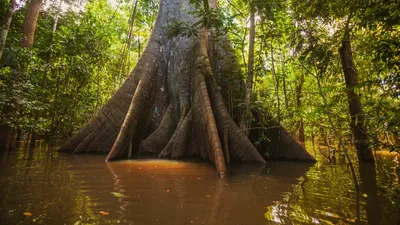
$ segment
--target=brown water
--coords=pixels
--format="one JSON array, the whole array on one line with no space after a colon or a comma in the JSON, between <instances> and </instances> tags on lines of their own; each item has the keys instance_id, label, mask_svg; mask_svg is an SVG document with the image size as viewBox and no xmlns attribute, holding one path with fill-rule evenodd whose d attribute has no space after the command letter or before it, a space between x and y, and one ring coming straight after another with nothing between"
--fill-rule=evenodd
<instances>
[{"instance_id":1,"label":"brown water","mask_svg":"<svg viewBox=\"0 0 400 225\"><path fill-rule=\"evenodd\" d=\"M279 162L269 163L265 166L255 165L232 166L228 180L218 179L213 168L206 163L165 160L136 160L105 163L103 155L82 155L62 154L46 148L32 150L22 149L0 154L0 224L141 224L145 225L160 224L173 224L177 225L190 224L222 225L283 224L368 224L368 221L378 221L382 224L400 224L399 166L389 159L379 160L378 185L372 189L377 190L378 196L368 200L371 196L364 192L357 196L348 168L345 164L329 165L323 162L312 165L290 162ZM373 212L367 204L375 206Z\"/></svg>"}]
</instances>

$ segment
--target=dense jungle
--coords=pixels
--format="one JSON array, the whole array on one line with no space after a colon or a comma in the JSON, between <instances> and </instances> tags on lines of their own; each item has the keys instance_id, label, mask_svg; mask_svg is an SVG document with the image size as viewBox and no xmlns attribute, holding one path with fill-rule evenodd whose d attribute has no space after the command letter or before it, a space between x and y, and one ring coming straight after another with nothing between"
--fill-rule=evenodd
<instances>
[{"instance_id":1,"label":"dense jungle","mask_svg":"<svg viewBox=\"0 0 400 225\"><path fill-rule=\"evenodd\" d=\"M400 0L0 0L0 21L2 28L0 35L0 224L250 224L400 224L400 11Z\"/></svg>"}]
</instances>

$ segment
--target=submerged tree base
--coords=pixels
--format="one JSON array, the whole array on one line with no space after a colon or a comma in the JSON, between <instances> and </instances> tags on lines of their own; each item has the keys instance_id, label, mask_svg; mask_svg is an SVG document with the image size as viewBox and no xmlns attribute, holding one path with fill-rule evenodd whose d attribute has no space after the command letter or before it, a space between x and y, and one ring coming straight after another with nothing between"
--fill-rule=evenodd
<instances>
[{"instance_id":1,"label":"submerged tree base","mask_svg":"<svg viewBox=\"0 0 400 225\"><path fill-rule=\"evenodd\" d=\"M227 175L227 168L231 162L238 161L243 162L252 161L265 163L263 158L246 136L233 120L224 104L224 100L214 76L237 76L240 81L238 66L233 53L229 47L229 42L225 36L216 38L212 31L199 28L198 35L192 36L186 36L180 35L173 37L166 35L169 29L164 26L174 21L192 25L197 21L190 12L195 10L188 0L183 1L173 0L161 0L159 14L147 46L136 67L119 90L79 132L60 149L76 152L108 152L106 161L124 158L131 158L138 155L151 153L157 154L159 158L171 158L200 157L209 161L215 166L218 176L222 178Z\"/></svg>"}]
</instances>

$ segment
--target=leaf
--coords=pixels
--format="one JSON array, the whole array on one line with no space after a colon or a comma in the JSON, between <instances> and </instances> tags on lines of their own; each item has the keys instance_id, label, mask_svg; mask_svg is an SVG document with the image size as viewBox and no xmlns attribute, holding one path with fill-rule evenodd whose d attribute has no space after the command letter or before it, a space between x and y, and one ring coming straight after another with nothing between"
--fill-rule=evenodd
<instances>
[{"instance_id":1,"label":"leaf","mask_svg":"<svg viewBox=\"0 0 400 225\"><path fill-rule=\"evenodd\" d=\"M367 196L368 198L368 196L365 192L362 196L366 198Z\"/></svg>"},{"instance_id":2,"label":"leaf","mask_svg":"<svg viewBox=\"0 0 400 225\"><path fill-rule=\"evenodd\" d=\"M123 196L123 194L116 192L111 192L111 194L118 198L124 197Z\"/></svg>"},{"instance_id":3,"label":"leaf","mask_svg":"<svg viewBox=\"0 0 400 225\"><path fill-rule=\"evenodd\" d=\"M109 215L109 212L104 211L100 211L99 214L104 215Z\"/></svg>"},{"instance_id":4,"label":"leaf","mask_svg":"<svg viewBox=\"0 0 400 225\"><path fill-rule=\"evenodd\" d=\"M28 212L24 212L23 215L28 216L32 216L32 213Z\"/></svg>"}]
</instances>

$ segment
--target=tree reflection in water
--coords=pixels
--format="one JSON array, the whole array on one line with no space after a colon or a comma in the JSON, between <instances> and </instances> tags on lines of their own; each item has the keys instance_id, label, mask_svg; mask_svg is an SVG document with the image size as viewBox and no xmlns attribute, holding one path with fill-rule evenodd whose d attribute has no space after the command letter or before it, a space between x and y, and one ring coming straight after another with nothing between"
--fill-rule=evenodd
<instances>
[{"instance_id":1,"label":"tree reflection in water","mask_svg":"<svg viewBox=\"0 0 400 225\"><path fill-rule=\"evenodd\" d=\"M367 224L372 215L381 220L381 224L399 224L399 202L398 164L390 160L378 159L376 198L369 201L370 194L366 189L357 197L348 169L345 164L329 165L322 162L312 165L289 162L271 162L264 166L244 164L231 166L229 179L223 180L217 179L214 169L208 163L195 161L135 160L104 163L104 156L59 154L44 146L32 151L23 148L2 154L0 160L0 224L166 224L317 224ZM367 214L367 204L380 208L381 215ZM33 216L24 216L23 212L29 212Z\"/></svg>"},{"instance_id":2,"label":"tree reflection in water","mask_svg":"<svg viewBox=\"0 0 400 225\"><path fill-rule=\"evenodd\" d=\"M390 174L386 173L394 166L398 167L398 163L394 163L387 159L379 159L381 170L378 170L378 179L373 187L375 177L371 176L364 179L363 187L361 193L357 193L352 182L347 166L343 164L334 165L330 165L320 162L313 166L300 181L298 185L295 185L291 191L284 194L282 200L277 202L269 207L265 215L268 220L274 223L281 224L400 224L399 216L400 211L399 199L396 195L396 190L400 190L398 184L389 185L399 173L395 171Z\"/></svg>"}]
</instances>

